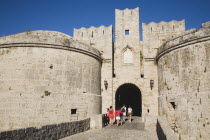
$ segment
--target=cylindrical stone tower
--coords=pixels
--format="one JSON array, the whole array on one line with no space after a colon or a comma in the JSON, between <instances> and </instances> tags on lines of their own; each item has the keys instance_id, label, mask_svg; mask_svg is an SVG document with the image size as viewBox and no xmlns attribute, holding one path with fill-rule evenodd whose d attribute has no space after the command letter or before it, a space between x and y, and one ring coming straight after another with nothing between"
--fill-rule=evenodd
<instances>
[{"instance_id":1,"label":"cylindrical stone tower","mask_svg":"<svg viewBox=\"0 0 210 140\"><path fill-rule=\"evenodd\" d=\"M101 113L101 94L100 90L101 76L101 58L99 52L95 49L89 46L79 42L73 39L69 36L62 33L49 31L31 31L0 38L0 119L0 131L5 131L31 127L39 127L51 124L62 124L60 123L82 120Z\"/></svg>"}]
</instances>

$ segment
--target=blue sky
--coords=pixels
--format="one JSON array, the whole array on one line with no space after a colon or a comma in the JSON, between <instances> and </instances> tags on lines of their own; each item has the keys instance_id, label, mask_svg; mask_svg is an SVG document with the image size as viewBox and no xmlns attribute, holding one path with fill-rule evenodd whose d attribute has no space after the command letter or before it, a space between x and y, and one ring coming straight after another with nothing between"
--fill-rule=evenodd
<instances>
[{"instance_id":1,"label":"blue sky","mask_svg":"<svg viewBox=\"0 0 210 140\"><path fill-rule=\"evenodd\" d=\"M95 26L97 27L101 25L107 26L114 25L114 15L115 9L123 9L128 8L132 9L138 7L140 8L140 21L145 23L176 20L186 19L186 29L196 28L200 28L201 23L205 22L210 21L210 0L0 0L0 36L8 35L22 32L26 29L33 30L49 30L62 32L68 34L72 36L73 32L73 28L77 28Z\"/></svg>"}]
</instances>

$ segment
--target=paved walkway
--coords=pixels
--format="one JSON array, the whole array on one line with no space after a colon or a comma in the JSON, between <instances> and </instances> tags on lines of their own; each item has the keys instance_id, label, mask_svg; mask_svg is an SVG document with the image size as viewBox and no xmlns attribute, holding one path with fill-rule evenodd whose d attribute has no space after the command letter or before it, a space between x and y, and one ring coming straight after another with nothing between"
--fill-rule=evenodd
<instances>
[{"instance_id":1,"label":"paved walkway","mask_svg":"<svg viewBox=\"0 0 210 140\"><path fill-rule=\"evenodd\" d=\"M156 132L154 132L148 131L143 129L145 128L141 126L144 125L144 124L135 119L135 121L131 122L126 122L124 125L120 126L115 126L117 125L111 126L106 126L105 128L98 130L91 130L81 133L77 134L61 139L62 140L158 140Z\"/></svg>"},{"instance_id":2,"label":"paved walkway","mask_svg":"<svg viewBox=\"0 0 210 140\"><path fill-rule=\"evenodd\" d=\"M134 130L120 130L114 129L116 130L110 129L103 129L99 130L91 130L81 133L73 135L69 137L67 137L61 140L158 140L157 136L154 133L146 131Z\"/></svg>"}]
</instances>

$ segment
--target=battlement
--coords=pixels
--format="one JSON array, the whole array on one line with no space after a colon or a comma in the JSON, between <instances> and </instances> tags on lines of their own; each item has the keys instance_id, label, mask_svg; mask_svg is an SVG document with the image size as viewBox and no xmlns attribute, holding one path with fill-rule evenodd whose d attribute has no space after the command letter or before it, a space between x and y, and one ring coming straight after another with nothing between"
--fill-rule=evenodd
<instances>
[{"instance_id":1,"label":"battlement","mask_svg":"<svg viewBox=\"0 0 210 140\"><path fill-rule=\"evenodd\" d=\"M123 10L117 9L115 9L115 12L116 16L123 15L121 16L126 16L139 15L139 7L138 7L134 9L129 9L127 8Z\"/></svg>"},{"instance_id":2,"label":"battlement","mask_svg":"<svg viewBox=\"0 0 210 140\"><path fill-rule=\"evenodd\" d=\"M161 32L159 33L164 32L171 32L184 31L185 29L185 20L183 20L179 21L173 20L169 22L162 21L158 23L152 22L151 22L147 24L144 23L142 24L143 32L150 32L151 34L154 33Z\"/></svg>"},{"instance_id":3,"label":"battlement","mask_svg":"<svg viewBox=\"0 0 210 140\"><path fill-rule=\"evenodd\" d=\"M161 59L159 58L171 51L178 49L182 47L188 47L190 43L191 44L194 44L208 40L210 40L210 22L207 22L202 24L202 28L197 30L196 29L192 29L185 32L184 33L184 34L176 38L170 40L161 45L159 49L158 50L157 60Z\"/></svg>"},{"instance_id":4,"label":"battlement","mask_svg":"<svg viewBox=\"0 0 210 140\"><path fill-rule=\"evenodd\" d=\"M98 38L103 37L107 35L112 35L112 25L111 25L107 27L102 25L103 26L98 27L94 27L92 26L89 28L85 28L83 27L79 29L74 28L74 38L78 39L79 40L88 40Z\"/></svg>"},{"instance_id":5,"label":"battlement","mask_svg":"<svg viewBox=\"0 0 210 140\"><path fill-rule=\"evenodd\" d=\"M138 7L134 9L129 9L127 8L123 10L115 9L115 35L116 43L115 41L116 46L120 46L123 48L128 44L132 44L137 47L140 39L139 32L139 9Z\"/></svg>"},{"instance_id":6,"label":"battlement","mask_svg":"<svg viewBox=\"0 0 210 140\"><path fill-rule=\"evenodd\" d=\"M79 29L74 29L74 38L86 44L90 45L95 48L99 50L102 55L103 58L107 59L111 59L112 55L111 56L112 50L112 45L113 41L112 38L112 34L113 30L112 29L112 25L111 25L107 27L106 26L94 27L93 26L89 28L85 28L83 27Z\"/></svg>"},{"instance_id":7,"label":"battlement","mask_svg":"<svg viewBox=\"0 0 210 140\"><path fill-rule=\"evenodd\" d=\"M157 40L161 41L161 43L165 42L165 41L178 36L184 33L185 31L185 20L178 21L174 20L173 20L169 22L162 21L158 23L152 22L147 24L143 23L142 25L143 33L143 41L153 40Z\"/></svg>"}]
</instances>

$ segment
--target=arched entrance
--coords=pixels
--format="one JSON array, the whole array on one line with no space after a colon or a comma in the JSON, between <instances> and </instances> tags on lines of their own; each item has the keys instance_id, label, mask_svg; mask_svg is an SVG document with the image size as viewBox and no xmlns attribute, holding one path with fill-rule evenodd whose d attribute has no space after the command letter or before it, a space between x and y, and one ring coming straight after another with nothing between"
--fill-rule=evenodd
<instances>
[{"instance_id":1,"label":"arched entrance","mask_svg":"<svg viewBox=\"0 0 210 140\"><path fill-rule=\"evenodd\" d=\"M127 108L130 104L133 110L133 116L141 116L142 114L142 105L141 92L140 90L136 85L132 84L124 84L122 85L117 89L115 99L115 105L116 109L123 106L125 104Z\"/></svg>"}]
</instances>

